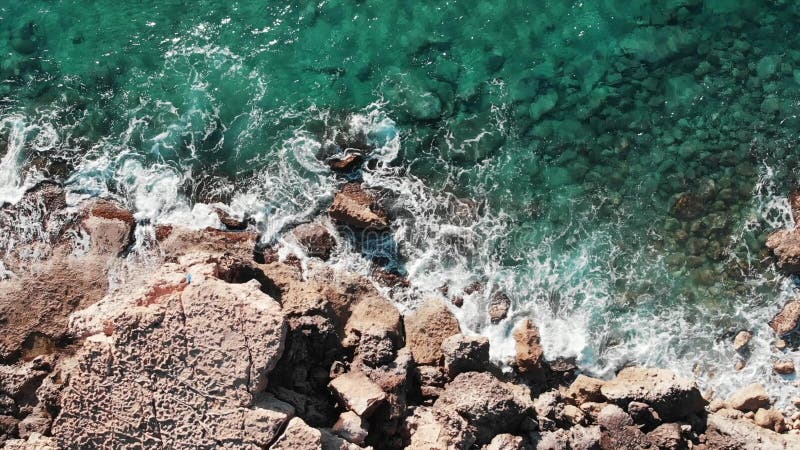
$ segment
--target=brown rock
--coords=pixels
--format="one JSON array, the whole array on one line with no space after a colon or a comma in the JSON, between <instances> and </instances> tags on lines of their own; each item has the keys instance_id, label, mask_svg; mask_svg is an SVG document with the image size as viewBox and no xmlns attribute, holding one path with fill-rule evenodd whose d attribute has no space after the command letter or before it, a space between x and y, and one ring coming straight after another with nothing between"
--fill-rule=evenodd
<instances>
[{"instance_id":1,"label":"brown rock","mask_svg":"<svg viewBox=\"0 0 800 450\"><path fill-rule=\"evenodd\" d=\"M683 439L680 423L668 423L660 425L653 430L647 433L647 439L653 447L662 450L688 450L688 443Z\"/></svg>"},{"instance_id":2,"label":"brown rock","mask_svg":"<svg viewBox=\"0 0 800 450\"><path fill-rule=\"evenodd\" d=\"M491 297L488 309L488 313L492 324L496 324L506 318L511 305L511 300L504 292L497 292Z\"/></svg>"},{"instance_id":3,"label":"brown rock","mask_svg":"<svg viewBox=\"0 0 800 450\"><path fill-rule=\"evenodd\" d=\"M752 334L747 331L740 331L736 336L734 340L733 347L735 351L740 352L745 348L752 338Z\"/></svg>"},{"instance_id":4,"label":"brown rock","mask_svg":"<svg viewBox=\"0 0 800 450\"><path fill-rule=\"evenodd\" d=\"M157 273L147 272L91 307L72 316L71 334L88 336L70 364L62 367L61 378L64 382L60 413L53 425L53 433L61 448L102 447L113 441L115 448L158 447L169 441L175 447L195 446L262 447L268 445L289 414L284 411L270 411L260 407L256 397L266 386L267 376L281 357L286 330L280 306L260 290L259 283L230 284L213 277L217 267L208 257L185 257L194 263L165 264ZM110 337L104 330L110 321L114 326ZM186 273L192 274L192 283L185 283Z\"/></svg>"},{"instance_id":5,"label":"brown rock","mask_svg":"<svg viewBox=\"0 0 800 450\"><path fill-rule=\"evenodd\" d=\"M544 358L543 349L540 342L540 336L538 328L534 325L530 319L524 319L514 330L513 335L516 342L516 355L514 364L518 372L525 374L534 374L539 373L543 370Z\"/></svg>"},{"instance_id":6,"label":"brown rock","mask_svg":"<svg viewBox=\"0 0 800 450\"><path fill-rule=\"evenodd\" d=\"M415 311L406 317L405 324L407 342L416 363L424 365L429 364L438 364L443 355L441 347L445 339L461 332L460 327L456 318L440 298L432 298L427 301Z\"/></svg>"},{"instance_id":7,"label":"brown rock","mask_svg":"<svg viewBox=\"0 0 800 450\"><path fill-rule=\"evenodd\" d=\"M586 421L585 415L581 409L573 405L569 404L564 404L560 415L565 421L572 425L584 425Z\"/></svg>"},{"instance_id":8,"label":"brown rock","mask_svg":"<svg viewBox=\"0 0 800 450\"><path fill-rule=\"evenodd\" d=\"M573 382L568 389L566 395L577 405L581 405L587 402L604 402L605 398L601 391L604 381L599 379L589 377L581 374Z\"/></svg>"},{"instance_id":9,"label":"brown rock","mask_svg":"<svg viewBox=\"0 0 800 450\"><path fill-rule=\"evenodd\" d=\"M492 375L485 372L466 372L458 375L445 389L434 404L434 408L440 411L449 411L462 417L475 429L476 444L486 444L490 442L492 437L499 433L515 432L525 417L534 409L530 394L530 390L525 386L502 382Z\"/></svg>"},{"instance_id":10,"label":"brown rock","mask_svg":"<svg viewBox=\"0 0 800 450\"><path fill-rule=\"evenodd\" d=\"M328 260L331 254L338 244L333 236L323 224L303 224L292 230L292 234L298 242L304 249L307 255L313 257L317 257L323 260Z\"/></svg>"},{"instance_id":11,"label":"brown rock","mask_svg":"<svg viewBox=\"0 0 800 450\"><path fill-rule=\"evenodd\" d=\"M796 329L800 323L800 299L795 299L785 304L781 311L776 314L770 322L769 324L776 333L780 336L787 335Z\"/></svg>"},{"instance_id":12,"label":"brown rock","mask_svg":"<svg viewBox=\"0 0 800 450\"><path fill-rule=\"evenodd\" d=\"M503 434L499 434L493 438L491 442L482 449L484 450L523 450L524 448L522 437L512 435L512 434L505 433Z\"/></svg>"},{"instance_id":13,"label":"brown rock","mask_svg":"<svg viewBox=\"0 0 800 450\"><path fill-rule=\"evenodd\" d=\"M369 425L365 420L353 412L351 411L346 411L340 415L340 416L336 423L333 425L332 430L335 434L348 441L362 446L368 435Z\"/></svg>"},{"instance_id":14,"label":"brown rock","mask_svg":"<svg viewBox=\"0 0 800 450\"><path fill-rule=\"evenodd\" d=\"M773 369L777 374L787 375L795 373L795 366L793 360L781 360L773 362Z\"/></svg>"},{"instance_id":15,"label":"brown rock","mask_svg":"<svg viewBox=\"0 0 800 450\"><path fill-rule=\"evenodd\" d=\"M242 231L246 229L248 225L246 220L243 218L237 217L232 213L230 209L225 206L217 206L213 208L220 221L225 227L227 230L236 231Z\"/></svg>"},{"instance_id":16,"label":"brown rock","mask_svg":"<svg viewBox=\"0 0 800 450\"><path fill-rule=\"evenodd\" d=\"M776 432L780 432L784 431L785 425L784 418L780 411L773 409L766 409L760 408L755 414L754 419L754 423L760 427L772 430Z\"/></svg>"},{"instance_id":17,"label":"brown rock","mask_svg":"<svg viewBox=\"0 0 800 450\"><path fill-rule=\"evenodd\" d=\"M438 397L441 393L448 380L448 378L443 369L437 366L420 365L415 367L415 374L417 382L420 387L421 393L423 397Z\"/></svg>"},{"instance_id":18,"label":"brown rock","mask_svg":"<svg viewBox=\"0 0 800 450\"><path fill-rule=\"evenodd\" d=\"M601 433L601 445L603 449L628 450L633 450L650 449L651 447L646 436L634 423L632 418L624 411L619 407L615 405L608 405L598 414L597 422L600 427Z\"/></svg>"},{"instance_id":19,"label":"brown rock","mask_svg":"<svg viewBox=\"0 0 800 450\"><path fill-rule=\"evenodd\" d=\"M800 229L782 229L770 234L767 239L766 245L775 258L777 267L786 274L800 274Z\"/></svg>"},{"instance_id":20,"label":"brown rock","mask_svg":"<svg viewBox=\"0 0 800 450\"><path fill-rule=\"evenodd\" d=\"M541 437L536 447L537 450L601 450L601 429L597 426L592 426L588 427L580 426L574 426L568 429L558 429L542 433Z\"/></svg>"},{"instance_id":21,"label":"brown rock","mask_svg":"<svg viewBox=\"0 0 800 450\"><path fill-rule=\"evenodd\" d=\"M458 449L467 449L472 447L475 442L474 428L463 417L451 410L439 410L434 407L418 407L407 420L405 426L406 431L410 438L410 442L406 450Z\"/></svg>"},{"instance_id":22,"label":"brown rock","mask_svg":"<svg viewBox=\"0 0 800 450\"><path fill-rule=\"evenodd\" d=\"M302 419L295 417L289 423L286 429L276 442L269 447L272 450L317 450L322 449L322 435L320 431L307 425Z\"/></svg>"},{"instance_id":23,"label":"brown rock","mask_svg":"<svg viewBox=\"0 0 800 450\"><path fill-rule=\"evenodd\" d=\"M364 160L363 154L353 149L346 149L344 154L340 156L338 155L327 159L326 162L332 170L339 172L349 172L359 168Z\"/></svg>"},{"instance_id":24,"label":"brown rock","mask_svg":"<svg viewBox=\"0 0 800 450\"><path fill-rule=\"evenodd\" d=\"M615 378L605 383L601 388L602 394L611 401L618 404L626 404L632 401L642 402L649 405L666 421L676 420L704 410L706 403L695 384L691 381L680 377L668 370L628 367L619 372Z\"/></svg>"},{"instance_id":25,"label":"brown rock","mask_svg":"<svg viewBox=\"0 0 800 450\"><path fill-rule=\"evenodd\" d=\"M705 445L707 449L722 449L726 450L741 449L787 449L800 448L800 437L787 434L779 434L773 431L760 427L749 421L728 418L718 414L709 414L707 421L707 428L705 433L701 438L701 443Z\"/></svg>"},{"instance_id":26,"label":"brown rock","mask_svg":"<svg viewBox=\"0 0 800 450\"><path fill-rule=\"evenodd\" d=\"M386 399L386 394L380 387L361 372L351 372L342 375L331 381L330 386L345 407L364 418L368 418Z\"/></svg>"},{"instance_id":27,"label":"brown rock","mask_svg":"<svg viewBox=\"0 0 800 450\"><path fill-rule=\"evenodd\" d=\"M373 194L365 190L358 183L348 183L335 195L333 203L329 209L329 214L331 218L344 224L358 229L385 230L390 226L385 212L379 206Z\"/></svg>"},{"instance_id":28,"label":"brown rock","mask_svg":"<svg viewBox=\"0 0 800 450\"><path fill-rule=\"evenodd\" d=\"M732 408L741 411L755 411L761 408L768 407L770 404L770 399L762 384L755 383L747 386L737 391L727 400L727 404Z\"/></svg>"},{"instance_id":29,"label":"brown rock","mask_svg":"<svg viewBox=\"0 0 800 450\"><path fill-rule=\"evenodd\" d=\"M596 419L601 411L608 405L608 403L602 402L586 402L579 405L579 408L589 417L596 421Z\"/></svg>"},{"instance_id":30,"label":"brown rock","mask_svg":"<svg viewBox=\"0 0 800 450\"><path fill-rule=\"evenodd\" d=\"M800 224L800 189L795 189L790 192L788 197L792 216L796 224Z\"/></svg>"},{"instance_id":31,"label":"brown rock","mask_svg":"<svg viewBox=\"0 0 800 450\"><path fill-rule=\"evenodd\" d=\"M453 377L460 373L471 371L478 371L486 369L489 364L489 340L485 337L467 337L460 333L449 337L443 341L441 347L444 358L444 367L450 377Z\"/></svg>"}]
</instances>

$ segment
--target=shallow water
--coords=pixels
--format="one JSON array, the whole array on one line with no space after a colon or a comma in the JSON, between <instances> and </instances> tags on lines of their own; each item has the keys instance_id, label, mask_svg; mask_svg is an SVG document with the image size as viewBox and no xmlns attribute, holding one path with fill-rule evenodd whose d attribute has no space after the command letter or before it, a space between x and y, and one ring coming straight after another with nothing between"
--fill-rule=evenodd
<instances>
[{"instance_id":1,"label":"shallow water","mask_svg":"<svg viewBox=\"0 0 800 450\"><path fill-rule=\"evenodd\" d=\"M0 9L0 202L13 201L34 181L49 177L67 182L73 202L85 196L114 195L128 202L142 222L220 226L208 203L222 201L257 219L266 243L279 240L292 223L308 219L326 206L338 182L318 157L326 153L335 133L362 131L376 149L363 181L382 190L394 219L393 234L366 243L350 242L335 257L336 264L369 273L373 256L410 276L412 291L391 293L404 307L448 284L449 296L464 296L465 306L457 311L466 329L491 336L495 358L503 360L513 351L509 332L518 318L531 316L540 327L548 356L574 356L587 372L605 376L627 363L666 366L698 375L706 386L722 394L751 381L767 381L774 393L790 394L793 379L771 374L772 336L765 323L796 290L764 262L763 242L769 230L791 223L784 196L797 180L800 83L800 7L790 2L672 0L668 1L490 2L327 1L299 6L269 1L134 2L5 0ZM491 294L504 290L513 302L509 321L489 325L485 310ZM736 372L732 336L743 328L756 333L746 369ZM685 195L700 206L690 211L672 209L678 198ZM471 296L461 292L476 281L484 288ZM367 253L367 258L344 251L350 248Z\"/></svg>"}]
</instances>

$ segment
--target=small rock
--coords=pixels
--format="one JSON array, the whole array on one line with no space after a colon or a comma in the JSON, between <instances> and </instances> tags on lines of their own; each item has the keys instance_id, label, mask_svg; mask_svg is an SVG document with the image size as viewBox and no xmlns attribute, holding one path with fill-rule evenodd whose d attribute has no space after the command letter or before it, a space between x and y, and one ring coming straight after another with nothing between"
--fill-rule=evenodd
<instances>
[{"instance_id":1,"label":"small rock","mask_svg":"<svg viewBox=\"0 0 800 450\"><path fill-rule=\"evenodd\" d=\"M496 324L506 318L511 305L511 300L504 292L497 292L492 297L489 304L488 311L491 323Z\"/></svg>"},{"instance_id":2,"label":"small rock","mask_svg":"<svg viewBox=\"0 0 800 450\"><path fill-rule=\"evenodd\" d=\"M332 427L332 431L339 436L348 441L358 445L363 445L368 435L369 426L367 422L352 411L347 411L342 413L337 421Z\"/></svg>"},{"instance_id":3,"label":"small rock","mask_svg":"<svg viewBox=\"0 0 800 450\"><path fill-rule=\"evenodd\" d=\"M787 342L785 340L781 339L777 339L774 344L776 349L780 350L784 350L787 346Z\"/></svg>"},{"instance_id":4,"label":"small rock","mask_svg":"<svg viewBox=\"0 0 800 450\"><path fill-rule=\"evenodd\" d=\"M338 155L328 158L326 161L329 167L333 170L339 172L350 172L360 167L364 160L363 154L355 149L349 148L345 150L343 155Z\"/></svg>"},{"instance_id":5,"label":"small rock","mask_svg":"<svg viewBox=\"0 0 800 450\"><path fill-rule=\"evenodd\" d=\"M784 429L784 417L780 412L774 409L765 409L761 408L756 411L754 418L755 424L763 428L769 429L778 432L782 432Z\"/></svg>"},{"instance_id":6,"label":"small rock","mask_svg":"<svg viewBox=\"0 0 800 450\"><path fill-rule=\"evenodd\" d=\"M737 391L728 399L727 404L732 408L741 411L755 411L761 408L768 407L770 404L770 399L763 385L755 383L747 386Z\"/></svg>"},{"instance_id":7,"label":"small rock","mask_svg":"<svg viewBox=\"0 0 800 450\"><path fill-rule=\"evenodd\" d=\"M794 189L789 195L789 202L792 216L796 224L800 224L800 189Z\"/></svg>"},{"instance_id":8,"label":"small rock","mask_svg":"<svg viewBox=\"0 0 800 450\"><path fill-rule=\"evenodd\" d=\"M544 358L543 351L540 341L540 335L538 329L530 319L525 319L514 330L513 335L516 342L516 355L514 364L518 372L525 374L533 374L540 373L543 369Z\"/></svg>"},{"instance_id":9,"label":"small rock","mask_svg":"<svg viewBox=\"0 0 800 450\"><path fill-rule=\"evenodd\" d=\"M779 336L787 335L796 329L800 323L800 299L795 299L785 304L781 311L773 317L769 324Z\"/></svg>"},{"instance_id":10,"label":"small rock","mask_svg":"<svg viewBox=\"0 0 800 450\"><path fill-rule=\"evenodd\" d=\"M447 376L441 368L437 366L420 365L415 368L416 377L423 397L438 397L441 393L448 380Z\"/></svg>"},{"instance_id":11,"label":"small rock","mask_svg":"<svg viewBox=\"0 0 800 450\"><path fill-rule=\"evenodd\" d=\"M454 377L458 374L463 372L484 370L489 365L489 340L485 337L468 337L461 334L456 334L445 339L442 343L441 347L444 358L444 367L450 377Z\"/></svg>"},{"instance_id":12,"label":"small rock","mask_svg":"<svg viewBox=\"0 0 800 450\"><path fill-rule=\"evenodd\" d=\"M235 217L227 208L218 207L214 207L213 210L217 215L220 221L228 230L237 231L241 231L247 229L247 221L242 218Z\"/></svg>"},{"instance_id":13,"label":"small rock","mask_svg":"<svg viewBox=\"0 0 800 450\"><path fill-rule=\"evenodd\" d=\"M795 373L795 366L793 360L780 360L773 363L773 368L775 372L782 375L787 375Z\"/></svg>"},{"instance_id":14,"label":"small rock","mask_svg":"<svg viewBox=\"0 0 800 450\"><path fill-rule=\"evenodd\" d=\"M432 298L411 314L405 318L405 324L407 344L411 351L415 361L419 364L438 364L442 356L442 343L449 337L461 332L458 321L442 300L438 298Z\"/></svg>"},{"instance_id":15,"label":"small rock","mask_svg":"<svg viewBox=\"0 0 800 450\"><path fill-rule=\"evenodd\" d=\"M702 196L691 193L683 193L676 201L672 208L672 215L681 220L691 220L699 217L703 214L705 207Z\"/></svg>"},{"instance_id":16,"label":"small rock","mask_svg":"<svg viewBox=\"0 0 800 450\"><path fill-rule=\"evenodd\" d=\"M653 427L657 425L661 422L657 414L650 406L645 403L633 401L628 404L628 412L636 424L645 426L646 427Z\"/></svg>"},{"instance_id":17,"label":"small rock","mask_svg":"<svg viewBox=\"0 0 800 450\"><path fill-rule=\"evenodd\" d=\"M720 400L712 400L709 405L709 411L713 413L714 413L722 409L727 407L726 403Z\"/></svg>"},{"instance_id":18,"label":"small rock","mask_svg":"<svg viewBox=\"0 0 800 450\"><path fill-rule=\"evenodd\" d=\"M659 426L647 434L647 440L656 448L663 450L682 450L688 448L683 440L681 426L676 423L666 423Z\"/></svg>"},{"instance_id":19,"label":"small rock","mask_svg":"<svg viewBox=\"0 0 800 450\"><path fill-rule=\"evenodd\" d=\"M747 345L750 341L752 337L751 333L747 331L740 331L736 336L734 340L733 346L735 351L739 352L743 350Z\"/></svg>"},{"instance_id":20,"label":"small rock","mask_svg":"<svg viewBox=\"0 0 800 450\"><path fill-rule=\"evenodd\" d=\"M313 224L303 224L293 229L292 233L296 240L304 249L307 255L313 257L317 257L323 260L328 260L331 254L337 245L336 240L324 225L311 223Z\"/></svg>"},{"instance_id":21,"label":"small rock","mask_svg":"<svg viewBox=\"0 0 800 450\"><path fill-rule=\"evenodd\" d=\"M563 406L561 413L562 418L572 425L582 425L586 423L586 418L584 412L579 408L573 405L567 404Z\"/></svg>"},{"instance_id":22,"label":"small rock","mask_svg":"<svg viewBox=\"0 0 800 450\"><path fill-rule=\"evenodd\" d=\"M366 418L386 400L386 394L380 387L361 372L351 372L342 375L331 381L330 386L345 407L362 417Z\"/></svg>"},{"instance_id":23,"label":"small rock","mask_svg":"<svg viewBox=\"0 0 800 450\"><path fill-rule=\"evenodd\" d=\"M584 402L579 407L586 415L594 420L596 420L599 414L608 404L604 402Z\"/></svg>"}]
</instances>

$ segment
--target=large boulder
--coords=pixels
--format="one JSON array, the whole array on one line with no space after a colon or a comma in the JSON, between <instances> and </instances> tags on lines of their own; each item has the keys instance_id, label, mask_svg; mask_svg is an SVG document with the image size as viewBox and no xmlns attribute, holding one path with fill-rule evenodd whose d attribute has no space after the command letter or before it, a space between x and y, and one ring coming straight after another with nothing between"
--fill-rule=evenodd
<instances>
[{"instance_id":1,"label":"large boulder","mask_svg":"<svg viewBox=\"0 0 800 450\"><path fill-rule=\"evenodd\" d=\"M442 357L442 343L450 336L460 333L459 323L444 301L438 298L432 298L405 318L405 326L407 343L417 364L438 364Z\"/></svg>"},{"instance_id":2,"label":"large boulder","mask_svg":"<svg viewBox=\"0 0 800 450\"><path fill-rule=\"evenodd\" d=\"M671 371L663 369L653 369L634 367L628 367L619 372L615 378L605 383L601 388L601 392L609 401L625 406L632 401L642 402L651 406L665 420L670 421L680 419L703 411L706 403L696 385L691 381L678 376Z\"/></svg>"},{"instance_id":3,"label":"large boulder","mask_svg":"<svg viewBox=\"0 0 800 450\"><path fill-rule=\"evenodd\" d=\"M733 450L746 449L771 450L786 450L800 448L800 435L780 434L759 426L748 420L743 420L726 417L720 414L709 414L707 421L707 428L700 440L708 449Z\"/></svg>"},{"instance_id":4,"label":"large boulder","mask_svg":"<svg viewBox=\"0 0 800 450\"><path fill-rule=\"evenodd\" d=\"M281 403L260 402L257 396L267 385L267 376L282 354L286 328L279 304L262 292L256 281L232 285L215 277L217 262L208 256L189 255L178 264L166 264L156 273L142 273L140 279L129 283L130 289L114 293L76 316L71 325L72 334L88 336L71 363L62 366L64 387L60 414L53 424L53 434L62 448L81 446L131 448L142 446L214 448L221 447L260 448L270 444L291 414L291 408Z\"/></svg>"},{"instance_id":5,"label":"large boulder","mask_svg":"<svg viewBox=\"0 0 800 450\"><path fill-rule=\"evenodd\" d=\"M757 411L758 409L770 406L770 398L763 385L758 383L754 383L740 389L732 394L727 403L730 408L741 411Z\"/></svg>"},{"instance_id":6,"label":"large boulder","mask_svg":"<svg viewBox=\"0 0 800 450\"><path fill-rule=\"evenodd\" d=\"M357 183L348 183L335 195L333 203L328 211L331 218L341 223L357 229L375 230L378 231L388 229L389 222L385 212L380 207L374 194L366 190Z\"/></svg>"},{"instance_id":7,"label":"large boulder","mask_svg":"<svg viewBox=\"0 0 800 450\"><path fill-rule=\"evenodd\" d=\"M580 374L576 378L567 390L566 395L574 404L579 405L589 402L602 402L606 400L601 391L605 381Z\"/></svg>"},{"instance_id":8,"label":"large boulder","mask_svg":"<svg viewBox=\"0 0 800 450\"><path fill-rule=\"evenodd\" d=\"M533 411L533 404L530 391L526 386L502 382L491 374L484 372L469 372L458 375L445 389L434 404L434 408L441 411L448 410L464 418L475 430L476 442L480 444L486 444L490 442L493 436L499 433L513 433L517 431L524 418Z\"/></svg>"},{"instance_id":9,"label":"large boulder","mask_svg":"<svg viewBox=\"0 0 800 450\"><path fill-rule=\"evenodd\" d=\"M478 337L465 336L462 334L456 334L445 339L442 343L441 349L444 356L444 367L450 377L453 377L460 373L471 371L476 371L485 370L489 364L489 342L488 338L482 336Z\"/></svg>"},{"instance_id":10,"label":"large boulder","mask_svg":"<svg viewBox=\"0 0 800 450\"><path fill-rule=\"evenodd\" d=\"M798 328L800 324L800 299L794 299L794 300L787 302L783 307L773 318L769 323L773 330L780 336L789 334Z\"/></svg>"},{"instance_id":11,"label":"large boulder","mask_svg":"<svg viewBox=\"0 0 800 450\"><path fill-rule=\"evenodd\" d=\"M775 257L777 267L786 274L800 274L800 229L785 229L777 231L768 236L766 243L767 247Z\"/></svg>"}]
</instances>

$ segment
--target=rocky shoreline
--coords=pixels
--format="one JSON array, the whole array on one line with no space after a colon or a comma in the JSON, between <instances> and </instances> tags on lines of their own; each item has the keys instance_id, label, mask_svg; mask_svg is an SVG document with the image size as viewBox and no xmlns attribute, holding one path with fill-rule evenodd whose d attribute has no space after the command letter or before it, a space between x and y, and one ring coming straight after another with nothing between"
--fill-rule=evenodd
<instances>
[{"instance_id":1,"label":"rocky shoreline","mask_svg":"<svg viewBox=\"0 0 800 450\"><path fill-rule=\"evenodd\" d=\"M292 239L312 258L304 262L258 243L258 236L244 222L220 213L227 230L201 230L137 224L132 213L108 200L94 200L68 208L62 187L46 182L29 191L21 202L0 211L0 229L18 236L3 261L0 294L0 442L10 449L89 448L451 449L800 449L800 414L778 411L762 385L750 385L726 399L705 398L693 382L664 369L627 367L609 381L578 374L573 364L546 360L537 327L528 319L515 327L516 357L509 368L490 362L488 339L463 333L451 309L458 306L458 298L429 297L414 311L404 315L369 279L325 264L337 242L329 218L346 227L378 232L390 225L374 194L352 181L335 196L327 216L292 229ZM768 243L782 269L795 273L800 257L798 230L776 232ZM794 300L770 323L778 336L790 339L800 320L800 308ZM508 313L508 303L499 292L488 306L493 322ZM353 151L331 162L334 169L347 171L356 159ZM405 282L400 274L376 272L375 281L392 285ZM745 349L749 336L739 334L733 345ZM775 370L791 371L786 363Z\"/></svg>"}]
</instances>

